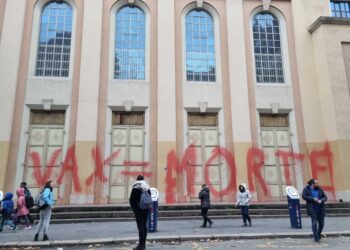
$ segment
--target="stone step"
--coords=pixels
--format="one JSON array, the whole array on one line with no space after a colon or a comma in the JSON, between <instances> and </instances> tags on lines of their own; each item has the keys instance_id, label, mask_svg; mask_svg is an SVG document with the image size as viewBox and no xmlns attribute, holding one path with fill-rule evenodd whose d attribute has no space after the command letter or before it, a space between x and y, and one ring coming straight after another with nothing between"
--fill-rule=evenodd
<instances>
[{"instance_id":1,"label":"stone step","mask_svg":"<svg viewBox=\"0 0 350 250\"><path fill-rule=\"evenodd\" d=\"M87 220L112 219L119 218L123 219L128 218L133 218L133 214L132 211L91 211L69 212L57 212L54 210L52 217L53 220L64 220L68 219L79 220L85 219ZM187 217L200 216L200 209L192 210L160 210L158 213L159 218L178 218L182 219ZM282 209L251 209L250 212L251 215L264 216L288 216L289 212L287 208ZM240 216L240 209L210 209L210 214L214 216L224 216L222 217ZM334 216L339 214L346 215L350 215L350 208L327 208L327 215ZM301 211L303 215L306 215L306 209L302 209ZM36 213L32 215L36 218Z\"/></svg>"},{"instance_id":2,"label":"stone step","mask_svg":"<svg viewBox=\"0 0 350 250\"><path fill-rule=\"evenodd\" d=\"M85 212L100 211L129 211L131 207L127 204L120 204L116 205L89 205L71 206L73 205L59 206L55 207L55 212L82 212L87 211ZM184 204L166 205L162 205L164 204L159 205L159 211L176 210L196 210L200 209L199 204L195 203L196 204ZM253 204L250 207L251 210L256 209L284 209L288 208L287 203L259 203ZM233 203L212 203L212 209L231 209L234 207ZM327 203L327 209L334 208L350 208L350 203ZM305 204L302 203L300 207L305 208ZM31 211L35 212L36 208Z\"/></svg>"},{"instance_id":3,"label":"stone step","mask_svg":"<svg viewBox=\"0 0 350 250\"><path fill-rule=\"evenodd\" d=\"M84 218L62 219L52 219L51 222L53 224L58 224L81 223L93 223L114 222L118 222L133 221L135 220L133 216L131 217L124 217L102 218ZM285 215L279 214L281 215L252 215L252 218L255 219L266 218L264 219L273 218L289 218L289 214L283 214ZM241 215L229 215L231 216L225 215L221 216L215 215L210 214L210 218L215 219L242 219ZM184 216L180 218L182 219L180 220L202 220L201 216ZM175 220L179 220L179 217L159 217L158 220L162 221ZM350 217L350 214L346 213L347 214L337 214L327 215L327 217ZM306 215L304 213L301 218L308 219Z\"/></svg>"},{"instance_id":4,"label":"stone step","mask_svg":"<svg viewBox=\"0 0 350 250\"><path fill-rule=\"evenodd\" d=\"M113 217L132 216L132 211L130 210L128 211L92 211L70 212L58 212L54 211L53 217L58 217L62 218L70 216L75 217ZM158 213L159 217L170 215L185 216L189 214L199 214L201 210L197 209L195 210L159 210ZM263 214L261 215L270 214L287 214L289 209L285 208L283 209L250 209L250 214ZM210 213L220 215L231 214L240 214L240 209L210 209ZM327 213L331 214L340 213L350 213L350 208L327 208ZM306 209L302 208L302 212L306 212Z\"/></svg>"}]
</instances>

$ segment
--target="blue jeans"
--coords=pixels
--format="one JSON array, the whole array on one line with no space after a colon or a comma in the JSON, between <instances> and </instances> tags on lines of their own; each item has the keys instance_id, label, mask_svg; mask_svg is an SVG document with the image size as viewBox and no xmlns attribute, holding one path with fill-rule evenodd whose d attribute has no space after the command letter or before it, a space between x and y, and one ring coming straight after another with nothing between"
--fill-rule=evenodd
<instances>
[{"instance_id":1,"label":"blue jeans","mask_svg":"<svg viewBox=\"0 0 350 250\"><path fill-rule=\"evenodd\" d=\"M20 216L16 216L14 220L14 224L17 225L23 217L23 219L24 219L27 226L27 227L30 226L30 222L28 217L27 215L24 215Z\"/></svg>"},{"instance_id":2,"label":"blue jeans","mask_svg":"<svg viewBox=\"0 0 350 250\"><path fill-rule=\"evenodd\" d=\"M251 219L249 215L249 206L241 206L241 211L244 225L247 225L247 219L250 225L251 223Z\"/></svg>"},{"instance_id":3,"label":"blue jeans","mask_svg":"<svg viewBox=\"0 0 350 250\"><path fill-rule=\"evenodd\" d=\"M321 237L321 234L323 230L324 226L325 216L321 211L317 210L311 214L312 227L313 235L315 241L319 241Z\"/></svg>"},{"instance_id":4,"label":"blue jeans","mask_svg":"<svg viewBox=\"0 0 350 250\"><path fill-rule=\"evenodd\" d=\"M4 224L5 225L9 225L12 229L15 227L14 223L9 219L2 218L0 225L0 231L4 230L3 229Z\"/></svg>"}]
</instances>

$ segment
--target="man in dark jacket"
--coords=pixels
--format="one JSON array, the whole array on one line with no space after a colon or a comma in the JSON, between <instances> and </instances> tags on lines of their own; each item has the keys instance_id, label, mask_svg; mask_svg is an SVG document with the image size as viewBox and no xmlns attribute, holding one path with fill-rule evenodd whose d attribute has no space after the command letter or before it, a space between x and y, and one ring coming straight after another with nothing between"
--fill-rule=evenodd
<instances>
[{"instance_id":1,"label":"man in dark jacket","mask_svg":"<svg viewBox=\"0 0 350 250\"><path fill-rule=\"evenodd\" d=\"M3 226L5 225L9 225L12 229L14 232L16 229L16 227L11 220L11 216L14 210L14 204L12 200L13 196L13 194L9 192L7 192L3 200L1 205L2 207L1 211L2 217L2 219L0 223L0 232L4 231L3 230Z\"/></svg>"},{"instance_id":2,"label":"man in dark jacket","mask_svg":"<svg viewBox=\"0 0 350 250\"><path fill-rule=\"evenodd\" d=\"M213 223L211 219L209 218L207 214L211 204L210 203L210 191L207 185L205 184L202 185L202 189L199 193L198 198L200 199L201 203L201 215L203 218L203 223L201 227L205 228L206 226L207 228L207 222L209 222L209 227L211 227Z\"/></svg>"},{"instance_id":3,"label":"man in dark jacket","mask_svg":"<svg viewBox=\"0 0 350 250\"><path fill-rule=\"evenodd\" d=\"M147 184L142 175L139 175L136 182L134 183L133 188L131 192L129 200L130 204L135 216L139 235L139 243L137 247L132 249L135 250L142 250L146 249L147 229L147 220L149 212L149 210L148 209L144 210L140 208L140 202L141 196L143 192L147 192L151 194L149 185Z\"/></svg>"},{"instance_id":4,"label":"man in dark jacket","mask_svg":"<svg viewBox=\"0 0 350 250\"><path fill-rule=\"evenodd\" d=\"M322 189L319 185L318 181L314 179L310 179L308 182L308 186L305 187L302 194L303 199L306 201L307 214L311 217L312 223L312 229L315 243L319 243L320 242L322 231L324 226L325 214L325 203L328 199L326 195Z\"/></svg>"}]
</instances>

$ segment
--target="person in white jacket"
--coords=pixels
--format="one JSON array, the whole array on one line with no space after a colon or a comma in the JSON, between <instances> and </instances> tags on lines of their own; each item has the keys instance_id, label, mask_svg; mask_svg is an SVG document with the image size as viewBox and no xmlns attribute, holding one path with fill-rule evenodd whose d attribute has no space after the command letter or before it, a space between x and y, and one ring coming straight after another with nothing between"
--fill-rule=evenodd
<instances>
[{"instance_id":1,"label":"person in white jacket","mask_svg":"<svg viewBox=\"0 0 350 250\"><path fill-rule=\"evenodd\" d=\"M242 183L244 184L239 185L239 191L237 194L237 199L236 206L240 206L243 220L244 225L243 223L242 227L246 227L248 226L247 221L248 221L250 227L252 226L251 217L250 219L249 211L249 207L250 201L252 198L252 196L248 189L247 190L246 184Z\"/></svg>"}]
</instances>

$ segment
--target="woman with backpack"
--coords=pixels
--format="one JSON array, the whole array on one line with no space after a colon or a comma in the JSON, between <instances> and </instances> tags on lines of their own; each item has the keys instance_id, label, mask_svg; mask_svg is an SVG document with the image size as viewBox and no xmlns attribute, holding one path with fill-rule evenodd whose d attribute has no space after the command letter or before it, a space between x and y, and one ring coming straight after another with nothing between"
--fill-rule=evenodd
<instances>
[{"instance_id":1,"label":"woman with backpack","mask_svg":"<svg viewBox=\"0 0 350 250\"><path fill-rule=\"evenodd\" d=\"M144 176L140 175L139 174L136 181L133 186L129 199L130 205L134 213L137 225L139 236L139 243L137 247L133 248L133 250L142 250L146 249L147 229L147 220L149 212L149 208L148 210L147 207L144 207L140 204L143 203L141 198L143 193L146 192L150 195L151 195L150 191L150 187L144 179Z\"/></svg>"},{"instance_id":2,"label":"woman with backpack","mask_svg":"<svg viewBox=\"0 0 350 250\"><path fill-rule=\"evenodd\" d=\"M26 205L25 199L24 188L18 188L16 192L18 197L17 202L17 213L15 218L14 221L15 227L20 221L22 217L25 220L26 226L24 229L27 230L31 229L29 218L28 219L29 210Z\"/></svg>"},{"instance_id":3,"label":"woman with backpack","mask_svg":"<svg viewBox=\"0 0 350 250\"><path fill-rule=\"evenodd\" d=\"M48 229L50 222L51 218L51 214L53 207L54 203L53 196L53 185L52 181L48 181L45 185L41 193L40 194L40 202L38 203L43 204L38 207L40 211L40 217L36 233L34 239L34 241L38 241L39 233L43 230L44 235L43 237L43 241L45 241L49 240L48 235Z\"/></svg>"}]
</instances>

